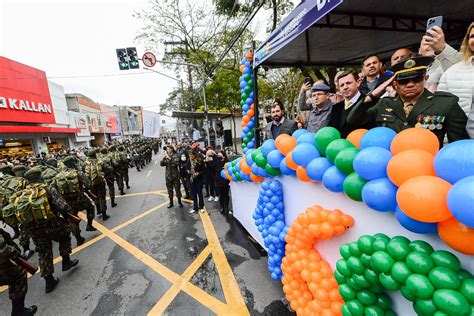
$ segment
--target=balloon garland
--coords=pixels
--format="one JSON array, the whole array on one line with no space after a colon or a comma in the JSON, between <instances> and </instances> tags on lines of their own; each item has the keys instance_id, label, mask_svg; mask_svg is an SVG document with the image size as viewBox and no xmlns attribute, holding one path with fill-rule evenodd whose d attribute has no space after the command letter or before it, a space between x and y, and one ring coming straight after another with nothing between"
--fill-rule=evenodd
<instances>
[{"instance_id":1,"label":"balloon garland","mask_svg":"<svg viewBox=\"0 0 474 316\"><path fill-rule=\"evenodd\" d=\"M353 218L339 210L327 211L318 206L314 206L299 214L290 227L286 236L286 254L282 261L281 269L284 275L282 279L284 293L292 308L299 315L339 315L343 302L338 291L338 286L329 263L323 259L314 247L317 240L326 240L344 233L348 227L353 226Z\"/></svg>"},{"instance_id":2,"label":"balloon garland","mask_svg":"<svg viewBox=\"0 0 474 316\"><path fill-rule=\"evenodd\" d=\"M255 129L254 106L253 84L252 61L253 55L251 51L246 51L241 61L240 70L242 75L239 79L241 93L242 119L242 148L244 155L250 149L255 148L255 140L254 133Z\"/></svg>"},{"instance_id":3,"label":"balloon garland","mask_svg":"<svg viewBox=\"0 0 474 316\"><path fill-rule=\"evenodd\" d=\"M264 244L268 251L268 268L271 273L271 277L276 281L282 278L281 262L285 252L285 238L287 231L285 223L283 194L281 182L277 180L268 180L262 183L256 209L253 215L256 224L264 239Z\"/></svg>"},{"instance_id":4,"label":"balloon garland","mask_svg":"<svg viewBox=\"0 0 474 316\"><path fill-rule=\"evenodd\" d=\"M342 307L342 315L395 315L391 309L392 301L383 291L400 291L405 298L413 303L414 311L420 315L470 315L474 310L474 277L467 271L462 269L459 259L449 252L442 250L435 251L428 243L419 240L411 241L401 235L390 238L383 234L361 236L356 242L344 244L340 247L340 253L342 257L336 264L336 270L334 276L339 286L339 291L345 303Z\"/></svg>"}]
</instances>

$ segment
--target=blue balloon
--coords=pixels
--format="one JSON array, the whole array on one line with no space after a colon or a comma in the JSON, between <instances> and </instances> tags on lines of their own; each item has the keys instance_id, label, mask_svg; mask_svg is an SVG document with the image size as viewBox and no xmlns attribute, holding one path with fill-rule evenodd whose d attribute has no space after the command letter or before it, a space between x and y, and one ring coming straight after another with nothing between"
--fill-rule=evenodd
<instances>
[{"instance_id":1,"label":"blue balloon","mask_svg":"<svg viewBox=\"0 0 474 316\"><path fill-rule=\"evenodd\" d=\"M282 186L280 182L281 181L275 180L270 184L269 188L272 192L272 194L277 192L282 189Z\"/></svg>"},{"instance_id":2,"label":"blue balloon","mask_svg":"<svg viewBox=\"0 0 474 316\"><path fill-rule=\"evenodd\" d=\"M247 144L247 148L254 148L255 147L255 143L252 141L251 141Z\"/></svg>"},{"instance_id":3,"label":"blue balloon","mask_svg":"<svg viewBox=\"0 0 474 316\"><path fill-rule=\"evenodd\" d=\"M325 187L329 190L333 192L343 192L343 183L346 176L346 175L339 171L336 167L337 166L332 166L327 169L323 175L322 180L323 183Z\"/></svg>"},{"instance_id":4,"label":"blue balloon","mask_svg":"<svg viewBox=\"0 0 474 316\"><path fill-rule=\"evenodd\" d=\"M297 138L297 143L298 145L304 143L315 144L315 133L312 133L308 132L301 135Z\"/></svg>"},{"instance_id":5,"label":"blue balloon","mask_svg":"<svg viewBox=\"0 0 474 316\"><path fill-rule=\"evenodd\" d=\"M270 152L276 149L275 142L275 140L273 139L268 139L262 144L261 149L261 151L266 158Z\"/></svg>"},{"instance_id":6,"label":"blue balloon","mask_svg":"<svg viewBox=\"0 0 474 316\"><path fill-rule=\"evenodd\" d=\"M246 61L245 64L246 67L251 68L251 64L250 61Z\"/></svg>"},{"instance_id":7,"label":"blue balloon","mask_svg":"<svg viewBox=\"0 0 474 316\"><path fill-rule=\"evenodd\" d=\"M237 163L234 168L236 172L240 172L241 170L241 169L238 163Z\"/></svg>"},{"instance_id":8,"label":"blue balloon","mask_svg":"<svg viewBox=\"0 0 474 316\"><path fill-rule=\"evenodd\" d=\"M398 188L387 178L381 178L379 179L371 180L365 184L362 190L362 198L365 204L369 207L380 212L395 211L397 206L396 195Z\"/></svg>"},{"instance_id":9,"label":"blue balloon","mask_svg":"<svg viewBox=\"0 0 474 316\"><path fill-rule=\"evenodd\" d=\"M302 166L306 167L309 162L315 158L319 157L320 155L314 144L303 143L303 144L298 145L293 149L292 154L292 158L295 163L301 166Z\"/></svg>"},{"instance_id":10,"label":"blue balloon","mask_svg":"<svg viewBox=\"0 0 474 316\"><path fill-rule=\"evenodd\" d=\"M297 129L294 133L293 131L292 138L293 136L296 140L297 139L302 135L307 133L309 132L305 129Z\"/></svg>"},{"instance_id":11,"label":"blue balloon","mask_svg":"<svg viewBox=\"0 0 474 316\"><path fill-rule=\"evenodd\" d=\"M470 176L458 181L453 185L448 194L447 198L448 208L455 218L465 225L471 228L474 228L474 176Z\"/></svg>"},{"instance_id":12,"label":"blue balloon","mask_svg":"<svg viewBox=\"0 0 474 316\"><path fill-rule=\"evenodd\" d=\"M249 98L253 99L254 96L253 91L248 95L249 97Z\"/></svg>"},{"instance_id":13,"label":"blue balloon","mask_svg":"<svg viewBox=\"0 0 474 316\"><path fill-rule=\"evenodd\" d=\"M220 175L222 178L227 179L225 175L225 170L221 170Z\"/></svg>"},{"instance_id":14,"label":"blue balloon","mask_svg":"<svg viewBox=\"0 0 474 316\"><path fill-rule=\"evenodd\" d=\"M254 125L254 121L250 120L252 121L250 121L247 123L247 127L251 129L253 128L255 124Z\"/></svg>"},{"instance_id":15,"label":"blue balloon","mask_svg":"<svg viewBox=\"0 0 474 316\"><path fill-rule=\"evenodd\" d=\"M395 211L395 215L397 219L401 226L402 226L406 229L415 233L422 234L428 234L433 233L437 231L437 223L428 223L419 221L412 218L407 215L397 206Z\"/></svg>"},{"instance_id":16,"label":"blue balloon","mask_svg":"<svg viewBox=\"0 0 474 316\"><path fill-rule=\"evenodd\" d=\"M462 179L474 175L474 139L469 140L460 140L449 144L440 150L435 157L434 162L434 168L437 176L453 184Z\"/></svg>"},{"instance_id":17,"label":"blue balloon","mask_svg":"<svg viewBox=\"0 0 474 316\"><path fill-rule=\"evenodd\" d=\"M360 142L360 149L362 150L366 148L373 147L381 147L390 150L390 146L393 139L397 133L393 130L389 128L385 127L377 127L371 129L364 134Z\"/></svg>"},{"instance_id":18,"label":"blue balloon","mask_svg":"<svg viewBox=\"0 0 474 316\"><path fill-rule=\"evenodd\" d=\"M323 176L327 169L334 165L332 165L327 158L323 157L317 157L310 161L306 167L306 173L308 177L312 180L316 182L321 182L323 178Z\"/></svg>"},{"instance_id":19,"label":"blue balloon","mask_svg":"<svg viewBox=\"0 0 474 316\"><path fill-rule=\"evenodd\" d=\"M267 163L273 168L279 168L280 166L281 161L286 157L276 149L269 152L267 156Z\"/></svg>"},{"instance_id":20,"label":"blue balloon","mask_svg":"<svg viewBox=\"0 0 474 316\"><path fill-rule=\"evenodd\" d=\"M387 177L386 167L392 156L391 152L386 149L379 147L370 147L360 151L356 156L353 161L353 166L356 173L363 178L367 180L371 180L376 179Z\"/></svg>"},{"instance_id":21,"label":"blue balloon","mask_svg":"<svg viewBox=\"0 0 474 316\"><path fill-rule=\"evenodd\" d=\"M296 176L296 171L291 169L287 166L286 161L285 159L282 159L280 165L280 169L282 173L283 174L289 176Z\"/></svg>"},{"instance_id":22,"label":"blue balloon","mask_svg":"<svg viewBox=\"0 0 474 316\"><path fill-rule=\"evenodd\" d=\"M251 70L249 67L245 67L242 72L244 74L250 74Z\"/></svg>"},{"instance_id":23,"label":"blue balloon","mask_svg":"<svg viewBox=\"0 0 474 316\"><path fill-rule=\"evenodd\" d=\"M250 107L249 105L245 104L242 108L244 111L248 111Z\"/></svg>"},{"instance_id":24,"label":"blue balloon","mask_svg":"<svg viewBox=\"0 0 474 316\"><path fill-rule=\"evenodd\" d=\"M256 163L252 163L251 168L251 170L253 174L258 175L258 167Z\"/></svg>"},{"instance_id":25,"label":"blue balloon","mask_svg":"<svg viewBox=\"0 0 474 316\"><path fill-rule=\"evenodd\" d=\"M253 98L247 98L246 101L246 103L249 107L253 102Z\"/></svg>"},{"instance_id":26,"label":"blue balloon","mask_svg":"<svg viewBox=\"0 0 474 316\"><path fill-rule=\"evenodd\" d=\"M254 151L254 149L250 149L247 151L246 158L245 156L247 165L252 166L254 162L253 162L252 158L252 154Z\"/></svg>"},{"instance_id":27,"label":"blue balloon","mask_svg":"<svg viewBox=\"0 0 474 316\"><path fill-rule=\"evenodd\" d=\"M247 86L247 82L244 80L245 81L240 81L240 88L243 89Z\"/></svg>"}]
</instances>

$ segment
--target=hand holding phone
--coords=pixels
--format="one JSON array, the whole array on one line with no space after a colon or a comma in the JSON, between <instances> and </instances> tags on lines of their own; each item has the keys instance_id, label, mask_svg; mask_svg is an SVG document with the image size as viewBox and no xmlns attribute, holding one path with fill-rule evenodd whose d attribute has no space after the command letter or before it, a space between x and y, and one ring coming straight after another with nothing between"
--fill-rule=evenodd
<instances>
[{"instance_id":1,"label":"hand holding phone","mask_svg":"<svg viewBox=\"0 0 474 316\"><path fill-rule=\"evenodd\" d=\"M427 31L431 29L436 26L440 28L442 28L443 20L443 16L438 16L430 18L427 21ZM431 34L427 32L426 35L432 37L432 35Z\"/></svg>"}]
</instances>

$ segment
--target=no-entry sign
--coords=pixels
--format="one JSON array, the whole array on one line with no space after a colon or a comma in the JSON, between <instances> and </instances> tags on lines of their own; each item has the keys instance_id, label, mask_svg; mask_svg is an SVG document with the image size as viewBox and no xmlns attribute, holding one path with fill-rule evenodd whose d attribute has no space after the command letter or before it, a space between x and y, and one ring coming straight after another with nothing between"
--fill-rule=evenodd
<instances>
[{"instance_id":1,"label":"no-entry sign","mask_svg":"<svg viewBox=\"0 0 474 316\"><path fill-rule=\"evenodd\" d=\"M156 58L154 54L150 52L147 52L143 55L142 60L145 66L149 67L153 67L156 63Z\"/></svg>"}]
</instances>

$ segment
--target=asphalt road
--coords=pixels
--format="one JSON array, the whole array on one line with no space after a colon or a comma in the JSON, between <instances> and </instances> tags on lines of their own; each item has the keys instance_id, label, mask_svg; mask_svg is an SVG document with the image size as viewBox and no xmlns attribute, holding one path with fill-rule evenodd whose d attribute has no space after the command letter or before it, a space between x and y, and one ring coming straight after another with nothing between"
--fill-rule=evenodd
<instances>
[{"instance_id":1,"label":"asphalt road","mask_svg":"<svg viewBox=\"0 0 474 316\"><path fill-rule=\"evenodd\" d=\"M247 239L244 232L231 215L223 216L218 211L218 203L206 201L206 213L189 215L190 205L186 203L184 208L167 209L166 187L164 181L164 168L159 166L160 155L155 155L152 162L140 172L130 168L131 187L125 196L117 198L118 207L107 209L111 218L104 223L99 217L96 225L98 232L85 232L85 222L80 223L87 243L74 249L72 257L80 260L78 267L63 274L55 243L55 275L61 279L53 293L44 294L44 281L38 274L29 278L29 290L27 296L27 305L36 304L38 308L38 315L211 315L285 315L290 314L282 302L283 295L280 282L272 280L267 269L267 259L262 252ZM9 315L10 304L5 287L0 287L0 315ZM36 254L29 261L37 266L38 260ZM73 248L77 245L73 237Z\"/></svg>"}]
</instances>

